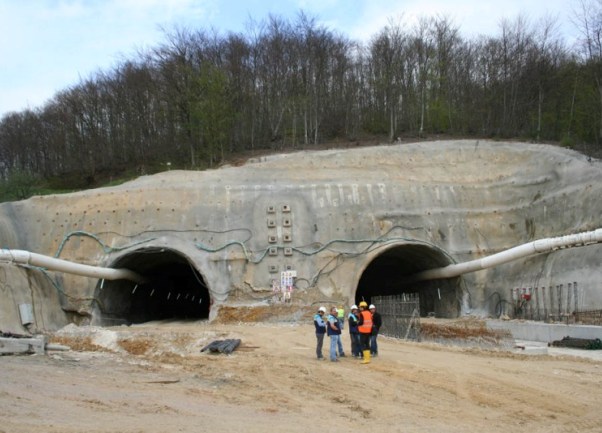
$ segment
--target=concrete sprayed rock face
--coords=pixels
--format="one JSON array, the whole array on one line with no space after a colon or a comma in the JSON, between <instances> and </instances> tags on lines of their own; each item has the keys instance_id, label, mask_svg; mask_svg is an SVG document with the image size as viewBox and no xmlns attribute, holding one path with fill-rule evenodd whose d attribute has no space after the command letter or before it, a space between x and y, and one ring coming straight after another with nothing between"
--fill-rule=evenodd
<instances>
[{"instance_id":1,"label":"concrete sprayed rock face","mask_svg":"<svg viewBox=\"0 0 602 433\"><path fill-rule=\"evenodd\" d=\"M130 323L170 317L204 318L219 314L219 306L238 306L283 299L294 304L333 303L347 305L379 296L419 293L421 313L451 318L465 313L499 314L503 305L512 303L512 288L546 287L545 295L538 291L537 308L567 313L580 309L602 309L600 244L542 254L452 279L408 284L403 280L419 271L480 258L532 240L592 230L602 226L602 164L572 151L545 145L468 140L434 142L277 155L249 162L245 165L201 172L173 171L143 177L119 186L69 194L39 197L0 205L0 239L4 248L21 249L86 264L131 269L146 277L144 285L126 281L100 281L89 278L3 265L1 329L19 329L18 304L32 304L38 328L54 329L72 321L105 324Z\"/></svg>"}]
</instances>

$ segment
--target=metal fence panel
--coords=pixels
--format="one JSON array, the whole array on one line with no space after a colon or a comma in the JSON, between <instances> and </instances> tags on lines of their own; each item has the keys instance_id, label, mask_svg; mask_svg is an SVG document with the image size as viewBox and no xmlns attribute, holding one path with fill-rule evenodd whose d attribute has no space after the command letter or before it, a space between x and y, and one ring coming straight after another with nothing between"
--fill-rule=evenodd
<instances>
[{"instance_id":1,"label":"metal fence panel","mask_svg":"<svg viewBox=\"0 0 602 433\"><path fill-rule=\"evenodd\" d=\"M383 323L379 333L392 337L404 339L420 340L420 310L419 295L416 293L410 293L393 296L386 296L372 297L371 302L377 307L377 311L381 313Z\"/></svg>"}]
</instances>

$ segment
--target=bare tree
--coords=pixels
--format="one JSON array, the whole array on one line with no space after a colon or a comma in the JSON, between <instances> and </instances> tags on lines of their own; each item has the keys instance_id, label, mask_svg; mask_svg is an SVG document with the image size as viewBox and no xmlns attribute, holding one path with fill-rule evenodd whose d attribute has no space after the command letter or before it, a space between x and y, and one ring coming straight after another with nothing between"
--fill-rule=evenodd
<instances>
[{"instance_id":1,"label":"bare tree","mask_svg":"<svg viewBox=\"0 0 602 433\"><path fill-rule=\"evenodd\" d=\"M558 69L558 63L563 56L564 48L559 41L558 34L557 20L549 16L544 16L536 27L536 31L534 34L534 41L528 69L532 70L534 74L532 81L537 84L537 113L536 140L541 140L543 124L543 118L545 98L548 91L553 85L552 82L554 75L554 71Z\"/></svg>"},{"instance_id":2,"label":"bare tree","mask_svg":"<svg viewBox=\"0 0 602 433\"><path fill-rule=\"evenodd\" d=\"M449 18L437 16L432 23L432 30L434 43L435 57L433 68L433 92L431 105L438 110L433 115L437 129L449 131L453 129L453 113L459 101L454 98L454 89L458 89L454 80L453 71L454 63L457 59L457 49L460 44L459 30Z\"/></svg>"},{"instance_id":3,"label":"bare tree","mask_svg":"<svg viewBox=\"0 0 602 433\"><path fill-rule=\"evenodd\" d=\"M407 80L404 59L406 53L408 37L403 31L401 21L395 22L390 20L388 25L371 40L370 47L370 77L372 89L374 96L374 105L375 115L382 119L383 123L388 122L388 135L389 141L393 141L398 135L403 108L403 94L404 82Z\"/></svg>"},{"instance_id":4,"label":"bare tree","mask_svg":"<svg viewBox=\"0 0 602 433\"><path fill-rule=\"evenodd\" d=\"M599 101L598 112L598 141L602 135L602 0L578 0L578 5L577 9L573 11L574 15L574 19L581 33L581 46L585 61L592 74L597 87Z\"/></svg>"},{"instance_id":5,"label":"bare tree","mask_svg":"<svg viewBox=\"0 0 602 433\"><path fill-rule=\"evenodd\" d=\"M434 43L431 30L432 20L422 17L414 31L412 46L412 50L414 57L414 62L413 67L415 71L414 75L417 81L417 91L419 95L419 106L420 113L419 130L418 132L421 137L425 131L425 119L427 107L428 97L427 93L429 89L429 76L433 66L434 50Z\"/></svg>"}]
</instances>

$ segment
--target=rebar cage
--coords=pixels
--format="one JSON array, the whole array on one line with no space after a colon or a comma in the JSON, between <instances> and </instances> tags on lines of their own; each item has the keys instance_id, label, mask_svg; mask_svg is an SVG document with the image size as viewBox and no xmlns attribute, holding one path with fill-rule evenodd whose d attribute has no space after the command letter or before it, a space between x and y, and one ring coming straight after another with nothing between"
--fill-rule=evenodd
<instances>
[{"instance_id":1,"label":"rebar cage","mask_svg":"<svg viewBox=\"0 0 602 433\"><path fill-rule=\"evenodd\" d=\"M392 296L382 296L374 297L370 300L377 308L382 317L382 326L379 332L384 335L396 338L416 340L420 341L420 306L419 295L416 293L404 293L404 294Z\"/></svg>"}]
</instances>

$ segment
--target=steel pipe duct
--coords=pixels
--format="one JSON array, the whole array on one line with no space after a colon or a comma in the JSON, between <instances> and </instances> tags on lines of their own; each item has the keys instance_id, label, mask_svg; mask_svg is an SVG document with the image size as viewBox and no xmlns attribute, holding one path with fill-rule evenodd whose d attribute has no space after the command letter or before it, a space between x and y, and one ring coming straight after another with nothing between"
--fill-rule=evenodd
<instances>
[{"instance_id":1,"label":"steel pipe duct","mask_svg":"<svg viewBox=\"0 0 602 433\"><path fill-rule=\"evenodd\" d=\"M479 259L462 263L454 264L443 267L426 270L409 277L410 282L439 279L453 278L464 274L496 266L511 261L533 255L550 252L562 248L567 248L583 246L602 242L602 227L596 230L558 237L541 239L525 244L520 245L498 253Z\"/></svg>"},{"instance_id":2,"label":"steel pipe duct","mask_svg":"<svg viewBox=\"0 0 602 433\"><path fill-rule=\"evenodd\" d=\"M0 252L0 260L20 264L35 266L50 270L89 277L110 280L117 280L121 279L130 280L139 283L144 283L144 277L128 269L116 269L80 264L60 259L50 257L22 250L12 250L2 249Z\"/></svg>"}]
</instances>

